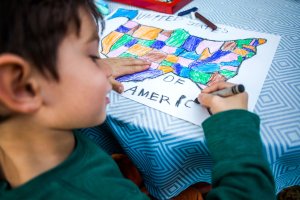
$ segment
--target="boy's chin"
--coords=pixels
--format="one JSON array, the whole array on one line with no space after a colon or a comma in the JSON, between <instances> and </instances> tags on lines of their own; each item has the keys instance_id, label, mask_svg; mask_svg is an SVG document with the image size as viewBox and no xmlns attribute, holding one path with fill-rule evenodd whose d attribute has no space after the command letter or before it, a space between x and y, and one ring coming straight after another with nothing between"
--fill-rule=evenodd
<instances>
[{"instance_id":1,"label":"boy's chin","mask_svg":"<svg viewBox=\"0 0 300 200\"><path fill-rule=\"evenodd\" d=\"M106 119L106 115L102 116L104 117L98 118L100 119L96 121L98 122L96 122L92 125L89 127L94 126L101 125L103 122L104 124L104 122Z\"/></svg>"},{"instance_id":2,"label":"boy's chin","mask_svg":"<svg viewBox=\"0 0 300 200\"><path fill-rule=\"evenodd\" d=\"M100 125L106 120L106 113L105 115L98 117L98 119L91 121L86 121L81 124L76 124L79 126L75 128L76 129L84 128L88 128ZM72 128L74 129L74 127Z\"/></svg>"}]
</instances>

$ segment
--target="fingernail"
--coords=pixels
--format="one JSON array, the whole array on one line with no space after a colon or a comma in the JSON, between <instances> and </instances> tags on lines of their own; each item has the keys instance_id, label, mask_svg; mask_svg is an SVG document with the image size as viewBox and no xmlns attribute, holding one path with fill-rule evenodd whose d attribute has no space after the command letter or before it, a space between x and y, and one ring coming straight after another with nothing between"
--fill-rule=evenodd
<instances>
[{"instance_id":1,"label":"fingernail","mask_svg":"<svg viewBox=\"0 0 300 200\"><path fill-rule=\"evenodd\" d=\"M123 86L119 86L121 87L118 87L118 92L121 93L123 92Z\"/></svg>"}]
</instances>

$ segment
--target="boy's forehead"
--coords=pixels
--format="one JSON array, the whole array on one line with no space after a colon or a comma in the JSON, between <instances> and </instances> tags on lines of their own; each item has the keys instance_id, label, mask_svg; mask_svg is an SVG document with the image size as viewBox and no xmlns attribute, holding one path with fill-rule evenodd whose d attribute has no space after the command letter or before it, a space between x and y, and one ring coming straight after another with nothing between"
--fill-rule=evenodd
<instances>
[{"instance_id":1,"label":"boy's forehead","mask_svg":"<svg viewBox=\"0 0 300 200\"><path fill-rule=\"evenodd\" d=\"M80 8L79 13L81 23L80 30L80 38L84 40L86 42L90 42L94 40L99 40L98 30L97 29L97 25L96 21L90 12L86 9Z\"/></svg>"}]
</instances>

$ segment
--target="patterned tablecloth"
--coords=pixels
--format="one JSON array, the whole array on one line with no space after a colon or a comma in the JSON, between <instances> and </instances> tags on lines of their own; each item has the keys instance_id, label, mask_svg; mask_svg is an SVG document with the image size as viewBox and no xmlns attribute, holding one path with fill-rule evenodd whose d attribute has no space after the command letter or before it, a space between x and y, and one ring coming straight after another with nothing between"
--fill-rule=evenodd
<instances>
[{"instance_id":1,"label":"patterned tablecloth","mask_svg":"<svg viewBox=\"0 0 300 200\"><path fill-rule=\"evenodd\" d=\"M199 8L199 12L215 23L223 24L242 29L275 34L281 36L280 43L257 103L254 110L261 118L261 135L269 162L275 178L277 192L291 185L300 185L300 48L300 0L242 0L238 1L232 0L195 0L180 11L196 6ZM112 129L115 137L125 151L140 169L143 175L149 191L159 199L167 199L179 193L190 185L196 182L210 182L212 162L204 140L203 132L200 127L176 118L113 93L111 93L111 103L108 109L108 118L107 123ZM101 146L109 152L119 149L117 143L107 133L99 134L99 128L82 130ZM110 2L111 9L132 7Z\"/></svg>"}]
</instances>

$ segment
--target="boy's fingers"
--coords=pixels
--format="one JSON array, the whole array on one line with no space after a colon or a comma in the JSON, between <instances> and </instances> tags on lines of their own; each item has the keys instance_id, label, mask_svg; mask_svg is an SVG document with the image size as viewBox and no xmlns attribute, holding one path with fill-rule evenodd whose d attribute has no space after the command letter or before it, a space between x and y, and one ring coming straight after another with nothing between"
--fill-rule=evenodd
<instances>
[{"instance_id":1,"label":"boy's fingers","mask_svg":"<svg viewBox=\"0 0 300 200\"><path fill-rule=\"evenodd\" d=\"M112 85L112 89L118 93L121 94L123 92L124 88L125 87L121 84L123 83L118 82L118 81L111 77L110 78L109 80Z\"/></svg>"},{"instance_id":2,"label":"boy's fingers","mask_svg":"<svg viewBox=\"0 0 300 200\"><path fill-rule=\"evenodd\" d=\"M130 74L146 70L150 67L151 64L152 63L144 60L131 58L104 58L106 59L101 59L98 61L99 65L104 65L110 67L112 71L112 76L114 77L118 77L123 75Z\"/></svg>"},{"instance_id":3,"label":"boy's fingers","mask_svg":"<svg viewBox=\"0 0 300 200\"><path fill-rule=\"evenodd\" d=\"M130 65L132 66L127 65L125 66L119 67L119 69L114 71L116 72L112 75L115 77L117 77L128 74L132 74L138 72L146 70L151 66L149 65Z\"/></svg>"},{"instance_id":4,"label":"boy's fingers","mask_svg":"<svg viewBox=\"0 0 300 200\"><path fill-rule=\"evenodd\" d=\"M210 94L202 93L200 95L199 93L198 100L200 103L202 105L206 107L210 107L211 105L212 100L215 96Z\"/></svg>"},{"instance_id":5,"label":"boy's fingers","mask_svg":"<svg viewBox=\"0 0 300 200\"><path fill-rule=\"evenodd\" d=\"M146 70L147 69L151 66L149 65L135 65L133 66L128 66L124 67L124 70L126 70L126 74L130 74Z\"/></svg>"},{"instance_id":6,"label":"boy's fingers","mask_svg":"<svg viewBox=\"0 0 300 200\"><path fill-rule=\"evenodd\" d=\"M109 61L116 65L121 66L127 65L131 66L136 65L150 65L151 63L145 60L132 58L107 58Z\"/></svg>"},{"instance_id":7,"label":"boy's fingers","mask_svg":"<svg viewBox=\"0 0 300 200\"><path fill-rule=\"evenodd\" d=\"M123 64L124 65L150 65L151 63L145 60L139 59L129 58L125 58Z\"/></svg>"},{"instance_id":8,"label":"boy's fingers","mask_svg":"<svg viewBox=\"0 0 300 200\"><path fill-rule=\"evenodd\" d=\"M227 88L232 86L236 84L234 84L227 82L222 82L224 81L220 82L219 82L212 85L202 90L201 93L209 93L220 90L226 88Z\"/></svg>"}]
</instances>

